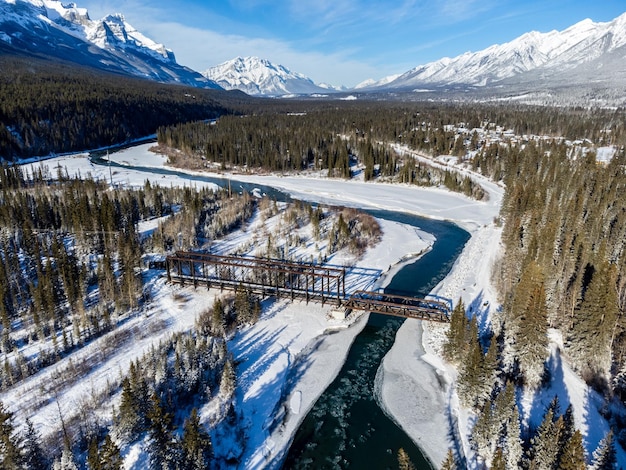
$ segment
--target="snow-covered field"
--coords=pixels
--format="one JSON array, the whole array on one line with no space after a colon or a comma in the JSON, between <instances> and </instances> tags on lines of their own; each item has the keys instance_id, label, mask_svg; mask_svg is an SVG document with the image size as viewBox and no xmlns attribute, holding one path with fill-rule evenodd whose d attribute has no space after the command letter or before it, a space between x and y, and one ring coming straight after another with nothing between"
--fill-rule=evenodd
<instances>
[{"instance_id":1,"label":"snow-covered field","mask_svg":"<svg viewBox=\"0 0 626 470\"><path fill-rule=\"evenodd\" d=\"M248 444L243 456L244 468L255 468L272 463L285 449L308 409L337 373L353 339L364 325L365 319L333 320L329 314L330 307L283 301L266 304L261 320L253 327L240 331L228 344L238 360L238 391ZM460 297L484 323L498 305L490 280L491 265L500 252L500 230L495 224L503 194L502 187L474 175L491 196L487 202L478 202L442 189L304 177L237 175L236 179L280 188L297 198L315 202L401 211L455 222L470 232L471 238L448 276L434 289L435 293L456 300ZM441 463L449 446L450 424L458 420L461 437L468 455L467 428L470 417L459 408L454 393L454 369L445 364L438 353L446 326L422 324L408 319L398 331L396 342L379 371L378 394L385 409L420 446L435 465ZM535 422L554 393L560 393L567 401L560 401L564 409L570 402L575 406L576 426L587 432L586 446L589 452L594 450L607 427L592 404L594 394L564 365L560 383L538 397L524 397L524 419ZM158 281L160 294L155 298L151 311L133 321L148 321L155 318L165 318L164 327L154 337L191 326L196 315L212 302L213 292L170 286ZM381 221L384 234L380 244L359 261L360 266L386 271L390 277L405 254L422 252L432 241L431 236L400 224ZM118 168L113 171L114 183L142 185L147 178L161 185L205 185L176 176L165 176ZM167 160L148 151L150 143L110 155L115 162L145 167L163 167ZM109 168L91 165L85 154L46 161L48 167L65 166L70 174L78 172L109 180ZM70 408L108 375L103 374L68 388L59 403ZM137 342L101 367L117 378L132 357L140 356L143 342ZM58 404L52 403L36 417L39 430L59 419ZM14 409L28 386L0 397ZM216 445L216 452L229 452L229 442ZM203 409L202 420L208 422L210 409ZM618 448L619 462L626 462L623 451ZM339 330L335 335L325 335L329 330ZM33 384L44 378L36 375ZM138 460L131 468L141 468Z\"/></svg>"}]
</instances>

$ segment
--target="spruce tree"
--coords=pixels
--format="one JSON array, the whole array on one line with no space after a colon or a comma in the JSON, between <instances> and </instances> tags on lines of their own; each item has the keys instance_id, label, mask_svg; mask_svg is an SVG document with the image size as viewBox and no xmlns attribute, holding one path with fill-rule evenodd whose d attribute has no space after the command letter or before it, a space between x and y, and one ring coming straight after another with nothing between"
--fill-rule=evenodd
<instances>
[{"instance_id":1,"label":"spruce tree","mask_svg":"<svg viewBox=\"0 0 626 470\"><path fill-rule=\"evenodd\" d=\"M560 435L562 427L562 417L555 421L554 407L549 407L545 414L542 422L531 441L530 457L531 468L542 469L552 469L558 461Z\"/></svg>"},{"instance_id":2,"label":"spruce tree","mask_svg":"<svg viewBox=\"0 0 626 470\"><path fill-rule=\"evenodd\" d=\"M78 470L78 466L76 462L75 458L71 449L66 445L64 448L60 458L55 461L53 465L53 470Z\"/></svg>"},{"instance_id":3,"label":"spruce tree","mask_svg":"<svg viewBox=\"0 0 626 470\"><path fill-rule=\"evenodd\" d=\"M520 466L524 452L523 447L523 442L521 438L520 417L518 408L516 403L514 403L513 410L510 418L506 423L505 427L506 443L506 451L505 455L506 461L506 466L507 470L517 470Z\"/></svg>"},{"instance_id":4,"label":"spruce tree","mask_svg":"<svg viewBox=\"0 0 626 470\"><path fill-rule=\"evenodd\" d=\"M175 451L173 435L171 430L172 422L172 416L164 410L161 400L157 393L153 392L150 398L150 409L148 415L148 425L149 447L150 461L152 468L163 470L173 470L178 459Z\"/></svg>"},{"instance_id":5,"label":"spruce tree","mask_svg":"<svg viewBox=\"0 0 626 470\"><path fill-rule=\"evenodd\" d=\"M100 452L100 461L102 470L120 470L124 468L124 462L119 448L108 433L107 434L101 447Z\"/></svg>"},{"instance_id":6,"label":"spruce tree","mask_svg":"<svg viewBox=\"0 0 626 470\"><path fill-rule=\"evenodd\" d=\"M505 341L512 346L515 356L518 360L527 385L532 388L537 387L541 381L544 369L544 362L548 355L547 318L547 312L546 297L544 285L544 277L541 269L536 262L530 261L523 271L518 284L515 289L511 304L505 313L507 329L505 331Z\"/></svg>"},{"instance_id":7,"label":"spruce tree","mask_svg":"<svg viewBox=\"0 0 626 470\"><path fill-rule=\"evenodd\" d=\"M457 464L453 451L449 448L448 451L446 455L446 457L441 466L441 470L456 470L460 467Z\"/></svg>"},{"instance_id":8,"label":"spruce tree","mask_svg":"<svg viewBox=\"0 0 626 470\"><path fill-rule=\"evenodd\" d=\"M603 260L597 263L590 282L584 294L584 298L574 313L574 322L567 340L567 349L577 367L586 379L595 374L599 374L603 377L608 378L610 374L612 351L612 344L619 313L617 294L615 287L615 267Z\"/></svg>"},{"instance_id":9,"label":"spruce tree","mask_svg":"<svg viewBox=\"0 0 626 470\"><path fill-rule=\"evenodd\" d=\"M506 459L503 451L501 447L497 447L492 460L490 470L506 470L507 466L506 465Z\"/></svg>"},{"instance_id":10,"label":"spruce tree","mask_svg":"<svg viewBox=\"0 0 626 470\"><path fill-rule=\"evenodd\" d=\"M236 386L236 376L233 364L231 359L227 359L224 365L221 378L220 387L220 392L223 396L227 397L231 397L235 390Z\"/></svg>"},{"instance_id":11,"label":"spruce tree","mask_svg":"<svg viewBox=\"0 0 626 470\"><path fill-rule=\"evenodd\" d=\"M405 450L401 447L398 451L398 456L397 454L398 462L398 466L399 470L415 470L415 466L414 466Z\"/></svg>"},{"instance_id":12,"label":"spruce tree","mask_svg":"<svg viewBox=\"0 0 626 470\"><path fill-rule=\"evenodd\" d=\"M583 442L583 436L579 430L575 430L574 432L561 449L561 453L557 470L584 470L588 467L586 465L585 452Z\"/></svg>"},{"instance_id":13,"label":"spruce tree","mask_svg":"<svg viewBox=\"0 0 626 470\"><path fill-rule=\"evenodd\" d=\"M476 406L482 385L481 382L483 369L484 357L480 343L478 339L478 329L476 319L472 318L470 321L468 336L468 352L459 372L458 381L458 394L464 406L472 407Z\"/></svg>"},{"instance_id":14,"label":"spruce tree","mask_svg":"<svg viewBox=\"0 0 626 470\"><path fill-rule=\"evenodd\" d=\"M613 440L613 433L611 429L606 436L601 441L593 454L592 464L589 470L615 470L617 462L616 453Z\"/></svg>"},{"instance_id":15,"label":"spruce tree","mask_svg":"<svg viewBox=\"0 0 626 470\"><path fill-rule=\"evenodd\" d=\"M182 467L186 470L201 470L209 468L212 456L212 445L210 437L202 427L196 409L194 408L184 426L181 444L182 450Z\"/></svg>"},{"instance_id":16,"label":"spruce tree","mask_svg":"<svg viewBox=\"0 0 626 470\"><path fill-rule=\"evenodd\" d=\"M449 328L447 332L446 342L444 343L443 352L445 359L453 363L457 364L461 362L467 346L466 340L469 323L466 316L464 302L460 299L451 314Z\"/></svg>"},{"instance_id":17,"label":"spruce tree","mask_svg":"<svg viewBox=\"0 0 626 470\"><path fill-rule=\"evenodd\" d=\"M471 440L472 446L478 455L482 458L484 462L490 462L493 457L497 440L499 428L499 423L494 422L494 417L491 403L486 403L480 412L471 432Z\"/></svg>"},{"instance_id":18,"label":"spruce tree","mask_svg":"<svg viewBox=\"0 0 626 470\"><path fill-rule=\"evenodd\" d=\"M97 437L93 436L90 440L88 445L86 462L89 470L102 470L102 468Z\"/></svg>"},{"instance_id":19,"label":"spruce tree","mask_svg":"<svg viewBox=\"0 0 626 470\"><path fill-rule=\"evenodd\" d=\"M7 470L20 469L22 464L22 456L19 442L15 432L13 421L13 413L8 410L2 402L0 402L0 467Z\"/></svg>"},{"instance_id":20,"label":"spruce tree","mask_svg":"<svg viewBox=\"0 0 626 470\"><path fill-rule=\"evenodd\" d=\"M30 470L44 470L48 469L48 462L41 446L41 439L34 426L31 420L27 418L26 421L26 431L23 442L24 467Z\"/></svg>"},{"instance_id":21,"label":"spruce tree","mask_svg":"<svg viewBox=\"0 0 626 470\"><path fill-rule=\"evenodd\" d=\"M116 419L115 430L118 437L124 442L131 443L145 430L146 422L146 417L143 411L145 407L141 404L145 403L145 396L137 394L137 384L132 384L130 377L125 377L122 382L122 387L121 398L118 413Z\"/></svg>"},{"instance_id":22,"label":"spruce tree","mask_svg":"<svg viewBox=\"0 0 626 470\"><path fill-rule=\"evenodd\" d=\"M217 298L214 302L212 310L212 328L214 336L223 336L226 327L225 320L225 313L224 306L221 299Z\"/></svg>"}]
</instances>

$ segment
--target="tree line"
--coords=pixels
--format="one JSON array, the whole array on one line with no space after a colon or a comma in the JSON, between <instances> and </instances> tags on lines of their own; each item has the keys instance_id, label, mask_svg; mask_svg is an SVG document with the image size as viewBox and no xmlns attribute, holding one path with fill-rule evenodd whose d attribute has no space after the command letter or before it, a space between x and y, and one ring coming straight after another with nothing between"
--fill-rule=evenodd
<instances>
[{"instance_id":1,"label":"tree line","mask_svg":"<svg viewBox=\"0 0 626 470\"><path fill-rule=\"evenodd\" d=\"M503 222L502 240L506 250L492 274L504 304L486 331L478 331L475 318L468 320L462 302L453 316L444 354L459 367L458 394L465 405L475 411L478 417L473 430L475 449L485 462L503 462L509 468L583 468L590 459L595 468L615 468L615 442L626 445L624 402L626 398L626 325L623 318L626 305L626 257L623 250L626 237L626 156L622 147L608 164L599 164L593 151L573 156L563 143L552 141L488 149L490 162L482 161L478 168L492 177L499 175L507 187L500 216ZM512 404L507 415L498 406L500 396L513 386L535 391L548 384L559 367L549 349L549 331L557 332L563 339L563 355L584 380L604 397L605 405L602 412L612 429L593 456L585 455L579 435L567 424L571 419L552 408L547 410L542 424L536 429L524 428ZM557 444L549 436L563 436L564 441ZM510 418L517 416L509 429ZM513 428L521 426L522 434Z\"/></svg>"},{"instance_id":2,"label":"tree line","mask_svg":"<svg viewBox=\"0 0 626 470\"><path fill-rule=\"evenodd\" d=\"M199 121L158 128L157 135L159 144L168 155L170 164L191 169L217 169L221 170L286 172L319 171L330 177L349 178L353 176L351 167L358 162L362 164L366 182L375 178L426 186L443 185L450 189L478 199L485 197L484 191L468 177L463 177L453 170L441 169L417 161L412 156L402 155L390 148L385 142L404 142L416 149L434 154L454 152L458 156L465 155L465 137L453 131L420 123L418 129L413 128L403 140L395 128L391 135L382 130L388 123L380 124L367 120L367 112L375 112L366 108L360 109L358 114L350 115L350 110L341 108L330 110L322 109L299 113L284 112L273 114L264 113L241 116L224 116L216 121ZM390 108L383 117L377 112L378 119L387 117L393 122L406 121L405 110ZM168 151L171 147L179 152Z\"/></svg>"}]
</instances>

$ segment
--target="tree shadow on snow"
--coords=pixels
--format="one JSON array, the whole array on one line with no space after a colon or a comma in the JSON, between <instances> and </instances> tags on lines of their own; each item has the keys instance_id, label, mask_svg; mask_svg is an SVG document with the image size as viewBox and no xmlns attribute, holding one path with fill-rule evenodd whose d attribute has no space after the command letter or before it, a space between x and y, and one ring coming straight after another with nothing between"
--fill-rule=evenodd
<instances>
[{"instance_id":1,"label":"tree shadow on snow","mask_svg":"<svg viewBox=\"0 0 626 470\"><path fill-rule=\"evenodd\" d=\"M489 312L490 314L490 303L484 300L484 294L482 290L481 291L466 308L466 314L468 318L475 317L477 321L480 336L491 335Z\"/></svg>"},{"instance_id":2,"label":"tree shadow on snow","mask_svg":"<svg viewBox=\"0 0 626 470\"><path fill-rule=\"evenodd\" d=\"M452 450L458 468L469 468L467 460L464 452L464 448L460 431L459 430L458 416L455 409L451 406L452 400L451 396L449 396L447 401L448 405L446 409L446 418L448 422L448 438L449 444L448 448ZM452 395L453 391L451 387L449 394Z\"/></svg>"},{"instance_id":3,"label":"tree shadow on snow","mask_svg":"<svg viewBox=\"0 0 626 470\"><path fill-rule=\"evenodd\" d=\"M563 414L571 403L571 399L565 381L561 354L559 349L554 349L544 366L545 370L544 386L535 392L529 414L528 427L525 432L528 437L538 428L542 421L548 407L554 398L557 397L559 406L558 413L554 419ZM518 397L518 407L522 406L521 405Z\"/></svg>"},{"instance_id":4,"label":"tree shadow on snow","mask_svg":"<svg viewBox=\"0 0 626 470\"><path fill-rule=\"evenodd\" d=\"M607 407L606 401L598 392L587 386L585 394L585 407L583 417L584 424L583 427L587 429L587 434L584 443L588 456L592 456L594 451L598 448L602 440L606 437L610 430L610 426L602 413L607 411L603 408ZM626 454L614 434L613 439L613 445L615 450L617 461L617 468L626 468Z\"/></svg>"},{"instance_id":5,"label":"tree shadow on snow","mask_svg":"<svg viewBox=\"0 0 626 470\"><path fill-rule=\"evenodd\" d=\"M382 273L382 269L377 269L355 266L346 267L346 291L353 292L360 290L368 291L373 289L377 281L380 277ZM332 266L331 264L326 266Z\"/></svg>"}]
</instances>

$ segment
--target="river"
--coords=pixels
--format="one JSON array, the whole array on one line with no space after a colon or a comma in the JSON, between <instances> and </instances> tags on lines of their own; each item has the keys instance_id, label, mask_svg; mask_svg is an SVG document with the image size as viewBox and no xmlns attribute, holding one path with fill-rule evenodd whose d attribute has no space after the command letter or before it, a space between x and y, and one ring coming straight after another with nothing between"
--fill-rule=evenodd
<instances>
[{"instance_id":1,"label":"river","mask_svg":"<svg viewBox=\"0 0 626 470\"><path fill-rule=\"evenodd\" d=\"M402 447L418 470L433 468L413 441L381 410L375 399L375 379L381 361L393 344L396 331L405 320L371 313L367 325L355 340L342 369L334 381L318 400L298 430L284 463L283 468L362 468L391 469L398 468L397 452ZM368 211L374 216L415 226L436 236L436 241L431 250L416 261L403 267L392 279L385 289L386 292L422 296L428 293L448 273L469 237L465 231L450 223L421 218L407 214L384 211Z\"/></svg>"},{"instance_id":2,"label":"river","mask_svg":"<svg viewBox=\"0 0 626 470\"><path fill-rule=\"evenodd\" d=\"M375 378L382 360L393 344L395 335L404 320L370 313L367 325L354 341L344 365L335 380L319 398L300 426L283 464L283 468L398 468L397 452L401 447L405 450L417 469L431 469L432 465L413 442L381 409L375 399ZM361 209L379 218L409 224L436 236L436 241L431 250L417 260L400 269L387 285L386 291L406 295L423 296L446 276L469 237L468 233L452 223L424 218L406 213L382 210ZM215 177L192 175L171 169L118 165L112 161L112 166L165 175L175 175L194 181L208 182L239 191L260 192L280 201L291 201L289 195L272 187ZM93 153L90 158L94 164L109 165L102 153Z\"/></svg>"}]
</instances>

